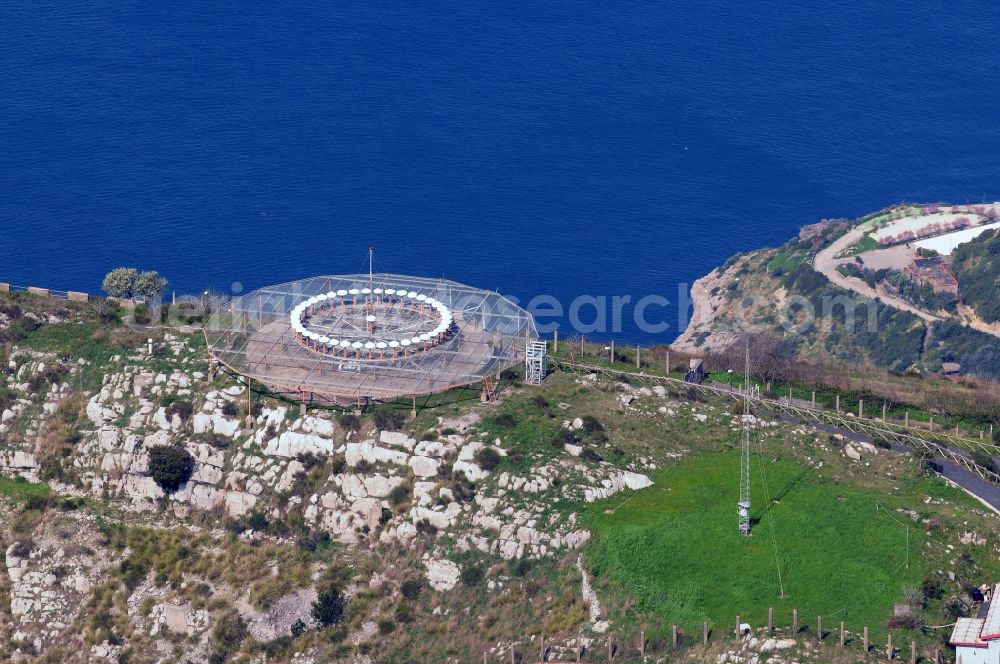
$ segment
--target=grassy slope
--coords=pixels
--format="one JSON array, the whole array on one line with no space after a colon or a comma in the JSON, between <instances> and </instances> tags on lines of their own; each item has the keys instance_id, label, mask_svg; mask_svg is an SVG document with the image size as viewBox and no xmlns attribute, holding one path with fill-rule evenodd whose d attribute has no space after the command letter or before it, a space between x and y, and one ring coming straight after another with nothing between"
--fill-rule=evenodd
<instances>
[{"instance_id":1,"label":"grassy slope","mask_svg":"<svg viewBox=\"0 0 1000 664\"><path fill-rule=\"evenodd\" d=\"M716 626L729 626L738 612L754 626L765 622L768 606L775 606L780 624L789 624L792 608L798 608L803 620L822 614L830 627L843 619L854 632L867 624L878 634L905 584L918 586L932 561L925 559L927 531L899 514L875 510L876 498L892 512L897 506L913 504L913 496L946 496L955 502L965 502L939 481L913 477L902 490L905 498L882 491L837 484L807 467L782 459L765 465L771 496L778 501L771 509L787 598L780 599L774 552L756 458L753 476L755 536L745 540L736 531L738 453L728 452L691 457L659 473L655 486L624 501L621 496L590 506L583 521L596 535L586 555L596 576L606 576L637 601L638 608L661 615L665 624L677 623L694 630L704 619ZM906 568L907 531L898 521L909 522L910 566Z\"/></svg>"}]
</instances>

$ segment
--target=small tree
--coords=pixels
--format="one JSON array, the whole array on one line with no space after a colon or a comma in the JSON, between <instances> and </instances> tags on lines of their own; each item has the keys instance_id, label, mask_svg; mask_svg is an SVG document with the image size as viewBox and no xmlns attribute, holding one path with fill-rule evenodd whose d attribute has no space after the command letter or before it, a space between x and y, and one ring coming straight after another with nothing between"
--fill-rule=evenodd
<instances>
[{"instance_id":1,"label":"small tree","mask_svg":"<svg viewBox=\"0 0 1000 664\"><path fill-rule=\"evenodd\" d=\"M194 460L187 450L178 445L161 445L149 447L149 471L156 484L167 493L172 493L189 480L193 472Z\"/></svg>"},{"instance_id":2,"label":"small tree","mask_svg":"<svg viewBox=\"0 0 1000 664\"><path fill-rule=\"evenodd\" d=\"M113 270L106 275L103 281L103 288L108 295L115 297L129 299L135 295L139 274L135 268L120 267Z\"/></svg>"},{"instance_id":3,"label":"small tree","mask_svg":"<svg viewBox=\"0 0 1000 664\"><path fill-rule=\"evenodd\" d=\"M134 290L135 294L148 300L155 300L159 298L165 290L168 284L167 280L161 276L155 271L146 271L139 274L136 279Z\"/></svg>"},{"instance_id":4,"label":"small tree","mask_svg":"<svg viewBox=\"0 0 1000 664\"><path fill-rule=\"evenodd\" d=\"M345 602L343 594L339 586L331 583L321 590L318 594L317 599L312 605L311 613L314 620L324 628L339 623L343 617Z\"/></svg>"}]
</instances>

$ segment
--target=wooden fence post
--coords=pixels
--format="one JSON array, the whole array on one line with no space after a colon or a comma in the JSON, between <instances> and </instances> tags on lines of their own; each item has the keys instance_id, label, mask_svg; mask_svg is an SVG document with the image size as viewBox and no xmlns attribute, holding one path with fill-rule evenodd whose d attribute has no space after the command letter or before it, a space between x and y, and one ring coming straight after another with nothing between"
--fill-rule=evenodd
<instances>
[{"instance_id":1,"label":"wooden fence post","mask_svg":"<svg viewBox=\"0 0 1000 664\"><path fill-rule=\"evenodd\" d=\"M864 651L866 654L870 651L870 647L869 630L868 626L866 625L863 632L863 643Z\"/></svg>"},{"instance_id":2,"label":"wooden fence post","mask_svg":"<svg viewBox=\"0 0 1000 664\"><path fill-rule=\"evenodd\" d=\"M545 640L543 634L540 639L540 661L543 662L545 661Z\"/></svg>"},{"instance_id":3,"label":"wooden fence post","mask_svg":"<svg viewBox=\"0 0 1000 664\"><path fill-rule=\"evenodd\" d=\"M558 353L558 329L556 329L553 333L553 351L554 353Z\"/></svg>"},{"instance_id":4,"label":"wooden fence post","mask_svg":"<svg viewBox=\"0 0 1000 664\"><path fill-rule=\"evenodd\" d=\"M708 629L708 625L707 621L703 621L703 645L707 645L709 632Z\"/></svg>"},{"instance_id":5,"label":"wooden fence post","mask_svg":"<svg viewBox=\"0 0 1000 664\"><path fill-rule=\"evenodd\" d=\"M644 630L640 630L640 637L639 648L640 656L645 656L645 641Z\"/></svg>"},{"instance_id":6,"label":"wooden fence post","mask_svg":"<svg viewBox=\"0 0 1000 664\"><path fill-rule=\"evenodd\" d=\"M915 641L911 641L911 651L910 664L916 664L917 660L916 644Z\"/></svg>"},{"instance_id":7,"label":"wooden fence post","mask_svg":"<svg viewBox=\"0 0 1000 664\"><path fill-rule=\"evenodd\" d=\"M769 606L768 613L768 621L767 628L768 632L772 632L774 625L774 608Z\"/></svg>"},{"instance_id":8,"label":"wooden fence post","mask_svg":"<svg viewBox=\"0 0 1000 664\"><path fill-rule=\"evenodd\" d=\"M819 641L823 640L822 616L817 616L817 637Z\"/></svg>"},{"instance_id":9,"label":"wooden fence post","mask_svg":"<svg viewBox=\"0 0 1000 664\"><path fill-rule=\"evenodd\" d=\"M798 614L797 609L793 609L792 616L792 636L796 635L798 632Z\"/></svg>"},{"instance_id":10,"label":"wooden fence post","mask_svg":"<svg viewBox=\"0 0 1000 664\"><path fill-rule=\"evenodd\" d=\"M816 391L812 389L811 404L812 408L815 409L816 407Z\"/></svg>"},{"instance_id":11,"label":"wooden fence post","mask_svg":"<svg viewBox=\"0 0 1000 664\"><path fill-rule=\"evenodd\" d=\"M840 397L839 392L835 397L835 411L836 413L840 413Z\"/></svg>"},{"instance_id":12,"label":"wooden fence post","mask_svg":"<svg viewBox=\"0 0 1000 664\"><path fill-rule=\"evenodd\" d=\"M736 634L741 637L741 629L740 627L742 622L741 619L741 615L737 613L736 618Z\"/></svg>"},{"instance_id":13,"label":"wooden fence post","mask_svg":"<svg viewBox=\"0 0 1000 664\"><path fill-rule=\"evenodd\" d=\"M909 426L909 412L907 409L905 412L904 426L908 428Z\"/></svg>"},{"instance_id":14,"label":"wooden fence post","mask_svg":"<svg viewBox=\"0 0 1000 664\"><path fill-rule=\"evenodd\" d=\"M677 625L672 625L672 645L675 649L678 645L678 629Z\"/></svg>"},{"instance_id":15,"label":"wooden fence post","mask_svg":"<svg viewBox=\"0 0 1000 664\"><path fill-rule=\"evenodd\" d=\"M576 647L576 661L579 662L581 661L582 653L582 632L578 636Z\"/></svg>"},{"instance_id":16,"label":"wooden fence post","mask_svg":"<svg viewBox=\"0 0 1000 664\"><path fill-rule=\"evenodd\" d=\"M613 636L609 634L608 641L608 662L612 661L614 656L613 640ZM544 662L544 656L542 661Z\"/></svg>"},{"instance_id":17,"label":"wooden fence post","mask_svg":"<svg viewBox=\"0 0 1000 664\"><path fill-rule=\"evenodd\" d=\"M510 651L510 664L516 664L514 645L512 644Z\"/></svg>"},{"instance_id":18,"label":"wooden fence post","mask_svg":"<svg viewBox=\"0 0 1000 664\"><path fill-rule=\"evenodd\" d=\"M610 345L610 360L613 364L614 361L615 353L615 344L614 340L611 340Z\"/></svg>"},{"instance_id":19,"label":"wooden fence post","mask_svg":"<svg viewBox=\"0 0 1000 664\"><path fill-rule=\"evenodd\" d=\"M882 421L886 423L887 417L887 402L883 400L882 411Z\"/></svg>"},{"instance_id":20,"label":"wooden fence post","mask_svg":"<svg viewBox=\"0 0 1000 664\"><path fill-rule=\"evenodd\" d=\"M892 642L892 636L891 632L888 636L888 641L886 653L887 657L890 661L894 659L894 650Z\"/></svg>"},{"instance_id":21,"label":"wooden fence post","mask_svg":"<svg viewBox=\"0 0 1000 664\"><path fill-rule=\"evenodd\" d=\"M636 349L636 367L637 369L641 369L640 353L640 348L637 344Z\"/></svg>"},{"instance_id":22,"label":"wooden fence post","mask_svg":"<svg viewBox=\"0 0 1000 664\"><path fill-rule=\"evenodd\" d=\"M840 637L839 642L842 647L845 645L845 628L844 623L842 620L840 623Z\"/></svg>"},{"instance_id":23,"label":"wooden fence post","mask_svg":"<svg viewBox=\"0 0 1000 664\"><path fill-rule=\"evenodd\" d=\"M864 415L864 399L859 399L858 410L858 417L863 419Z\"/></svg>"}]
</instances>

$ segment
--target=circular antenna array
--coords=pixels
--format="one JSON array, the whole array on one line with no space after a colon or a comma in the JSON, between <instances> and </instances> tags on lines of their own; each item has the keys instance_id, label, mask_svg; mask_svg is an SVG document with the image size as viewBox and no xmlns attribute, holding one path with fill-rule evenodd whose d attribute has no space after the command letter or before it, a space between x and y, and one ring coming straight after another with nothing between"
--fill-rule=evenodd
<instances>
[{"instance_id":1,"label":"circular antenna array","mask_svg":"<svg viewBox=\"0 0 1000 664\"><path fill-rule=\"evenodd\" d=\"M296 341L313 352L352 359L392 359L426 351L447 340L454 324L454 316L444 303L424 293L410 290L377 287L379 288L342 289L319 294L299 302L290 312L290 323Z\"/></svg>"}]
</instances>

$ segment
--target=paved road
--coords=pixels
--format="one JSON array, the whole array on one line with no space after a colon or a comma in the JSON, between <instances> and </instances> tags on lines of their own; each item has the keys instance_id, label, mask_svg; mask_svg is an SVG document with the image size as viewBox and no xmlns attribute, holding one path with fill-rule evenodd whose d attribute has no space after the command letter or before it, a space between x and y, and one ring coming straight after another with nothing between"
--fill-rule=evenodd
<instances>
[{"instance_id":1,"label":"paved road","mask_svg":"<svg viewBox=\"0 0 1000 664\"><path fill-rule=\"evenodd\" d=\"M983 479L976 474L957 464L939 459L934 462L936 468L941 476L953 482L992 507L995 511L1000 512L1000 487ZM803 422L784 414L778 416L784 421L799 424L805 424L817 429L831 434L836 433L842 435L846 438L860 442L873 443L872 438L843 429L827 425ZM902 445L895 444L890 447L894 452L905 453L912 453L912 448ZM966 451L959 448L949 448L959 453L966 455Z\"/></svg>"}]
</instances>

